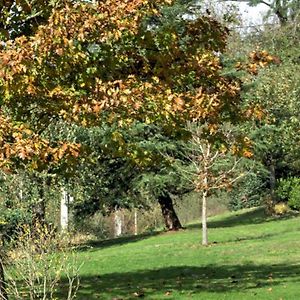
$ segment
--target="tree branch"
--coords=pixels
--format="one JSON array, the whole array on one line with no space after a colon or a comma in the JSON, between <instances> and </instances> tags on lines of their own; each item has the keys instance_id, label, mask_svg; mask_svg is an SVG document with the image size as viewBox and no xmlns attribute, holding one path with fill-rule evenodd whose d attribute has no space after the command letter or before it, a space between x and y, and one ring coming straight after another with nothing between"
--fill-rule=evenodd
<instances>
[{"instance_id":1,"label":"tree branch","mask_svg":"<svg viewBox=\"0 0 300 300\"><path fill-rule=\"evenodd\" d=\"M251 1L247 0L220 0L223 2L242 2L250 4ZM269 3L265 1L261 0L258 4L264 4L271 8L274 8L271 3Z\"/></svg>"}]
</instances>

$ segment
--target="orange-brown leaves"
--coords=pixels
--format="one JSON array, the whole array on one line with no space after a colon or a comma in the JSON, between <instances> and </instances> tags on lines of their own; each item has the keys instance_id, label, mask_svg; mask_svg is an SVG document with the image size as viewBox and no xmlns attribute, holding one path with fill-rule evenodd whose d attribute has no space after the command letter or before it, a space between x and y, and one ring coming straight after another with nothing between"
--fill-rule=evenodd
<instances>
[{"instance_id":1,"label":"orange-brown leaves","mask_svg":"<svg viewBox=\"0 0 300 300\"><path fill-rule=\"evenodd\" d=\"M265 116L266 118L266 113L264 109L259 105L254 105L252 106L246 110L245 115L246 118L253 118L257 120L262 120Z\"/></svg>"},{"instance_id":2,"label":"orange-brown leaves","mask_svg":"<svg viewBox=\"0 0 300 300\"><path fill-rule=\"evenodd\" d=\"M243 136L239 136L238 138L237 136L235 143L232 144L229 150L230 150L231 154L241 156L246 158L250 158L253 157L253 145L251 140L247 137Z\"/></svg>"},{"instance_id":3,"label":"orange-brown leaves","mask_svg":"<svg viewBox=\"0 0 300 300\"><path fill-rule=\"evenodd\" d=\"M186 51L180 49L179 33L171 26L168 32L163 31L158 34L149 32L150 41L139 36L142 17L155 14L159 15L158 4L170 5L173 1L124 0L126 1L105 0L95 4L83 4L67 5L54 11L47 24L40 27L32 38L20 38L8 43L0 53L1 82L4 100L11 105L20 107L20 114L30 113L28 99L44 113L58 115L69 121L75 121L84 126L99 122L100 118L105 121L103 114L111 121L115 119L130 122L135 119L151 122L161 121L165 123L187 119L195 119L212 115L216 118L223 104L235 97L231 84L223 80L217 72L221 69L219 58L212 52L224 49L227 32L220 24L207 16L187 23L185 32L186 36ZM142 47L145 54L143 58L137 54L137 46ZM157 42L161 51L147 51ZM196 92L185 91L187 83L194 87ZM95 60L92 56L102 51L101 56ZM191 74L194 83L190 83L187 74ZM142 66L135 65L135 60L140 60ZM203 87L201 94L196 91ZM129 60L134 63L126 64Z\"/></svg>"},{"instance_id":4,"label":"orange-brown leaves","mask_svg":"<svg viewBox=\"0 0 300 300\"><path fill-rule=\"evenodd\" d=\"M272 62L277 64L280 63L280 59L278 57L270 55L266 50L261 50L263 51L252 51L249 55L249 57L253 63L258 63L260 66L265 67L267 64Z\"/></svg>"},{"instance_id":5,"label":"orange-brown leaves","mask_svg":"<svg viewBox=\"0 0 300 300\"><path fill-rule=\"evenodd\" d=\"M272 63L276 64L280 64L281 62L279 57L271 55L265 50L259 51L261 50L257 50L255 51L250 52L249 56L249 60L250 61L245 64L244 64L240 62L236 64L236 68L239 70L245 70L251 74L253 75L257 75L260 68L264 68L270 64Z\"/></svg>"},{"instance_id":6,"label":"orange-brown leaves","mask_svg":"<svg viewBox=\"0 0 300 300\"><path fill-rule=\"evenodd\" d=\"M10 119L7 118L0 114L0 168L9 169L14 163L18 164L18 160L28 164L33 169L40 167L43 165L55 164L59 163L62 159L69 159L73 157L78 157L80 149L80 145L76 144L62 142L58 142L53 145L50 145L49 141L40 137L24 125L13 124Z\"/></svg>"},{"instance_id":7,"label":"orange-brown leaves","mask_svg":"<svg viewBox=\"0 0 300 300\"><path fill-rule=\"evenodd\" d=\"M58 10L50 17L48 25L44 26L38 31L37 35L43 39L47 35L55 44L60 43L67 45L70 39L81 41L90 41L92 38L94 41L103 42L118 40L121 36L123 31L127 31L134 35L137 31L141 18L153 12L153 2L146 0L124 0L122 1L108 0L96 2L98 4L75 4L71 3ZM171 1L162 1L156 1L155 5L162 4L169 5Z\"/></svg>"}]
</instances>

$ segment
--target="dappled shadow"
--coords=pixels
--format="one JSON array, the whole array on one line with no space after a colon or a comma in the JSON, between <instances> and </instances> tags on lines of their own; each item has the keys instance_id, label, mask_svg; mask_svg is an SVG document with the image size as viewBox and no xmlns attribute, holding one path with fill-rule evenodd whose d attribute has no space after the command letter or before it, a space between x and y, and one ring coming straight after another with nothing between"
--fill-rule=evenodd
<instances>
[{"instance_id":1,"label":"dappled shadow","mask_svg":"<svg viewBox=\"0 0 300 300\"><path fill-rule=\"evenodd\" d=\"M227 227L231 227L240 225L257 224L264 223L269 221L273 218L271 218L265 214L264 208L258 208L246 212L241 214L242 213L238 213L222 219L223 220L213 220L209 221L208 226L211 228Z\"/></svg>"},{"instance_id":2,"label":"dappled shadow","mask_svg":"<svg viewBox=\"0 0 300 300\"><path fill-rule=\"evenodd\" d=\"M125 236L120 237L111 239L103 240L92 240L87 242L83 244L78 247L78 251L84 251L91 248L97 250L97 249L101 249L108 248L114 246L120 246L125 244L137 242L151 237L156 236L164 232L165 231L153 231L155 232L151 232L137 235Z\"/></svg>"},{"instance_id":3,"label":"dappled shadow","mask_svg":"<svg viewBox=\"0 0 300 300\"><path fill-rule=\"evenodd\" d=\"M275 232L273 233L264 234L256 235L248 235L235 237L224 241L213 241L209 242L209 245L217 245L232 243L242 242L247 241L251 241L255 240L255 241L259 240L263 240L264 241L270 238L280 235L282 235L282 232Z\"/></svg>"},{"instance_id":4,"label":"dappled shadow","mask_svg":"<svg viewBox=\"0 0 300 300\"><path fill-rule=\"evenodd\" d=\"M166 295L166 293L179 292L185 294L189 294L205 292L223 293L238 290L238 291L253 289L254 294L256 288L267 287L283 284L287 281L291 282L300 280L300 265L295 265L282 264L274 265L265 265L247 264L245 265L209 265L201 267L187 266L168 267L151 270L138 270L134 272L122 273L99 274L98 276L84 277L81 278L81 286L78 292L78 299L132 299L137 297L139 292L145 298L157 295Z\"/></svg>"},{"instance_id":5,"label":"dappled shadow","mask_svg":"<svg viewBox=\"0 0 300 300\"><path fill-rule=\"evenodd\" d=\"M208 228L212 228L231 227L243 225L258 224L264 223L276 220L280 221L299 216L299 214L292 212L283 216L269 216L265 214L264 208L261 207L254 209L241 213L233 214L227 217L225 217L220 220L208 220ZM190 229L197 228L201 228L201 224L193 224L185 226Z\"/></svg>"}]
</instances>

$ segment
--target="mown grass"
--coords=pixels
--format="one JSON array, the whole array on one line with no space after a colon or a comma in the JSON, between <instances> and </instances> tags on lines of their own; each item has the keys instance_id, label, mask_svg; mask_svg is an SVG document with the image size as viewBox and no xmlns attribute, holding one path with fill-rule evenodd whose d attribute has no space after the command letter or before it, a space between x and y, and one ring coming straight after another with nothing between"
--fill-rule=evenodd
<instances>
[{"instance_id":1,"label":"mown grass","mask_svg":"<svg viewBox=\"0 0 300 300\"><path fill-rule=\"evenodd\" d=\"M151 299L247 299L300 299L300 219L297 215L284 218L266 218L261 209L254 209L211 218L209 224L209 237L211 244L207 247L201 246L201 230L199 224L190 224L185 231L170 233L158 233L118 239L102 242L95 242L79 252L79 260L85 263L81 269L81 284L78 293L78 299L134 299L138 298Z\"/></svg>"}]
</instances>

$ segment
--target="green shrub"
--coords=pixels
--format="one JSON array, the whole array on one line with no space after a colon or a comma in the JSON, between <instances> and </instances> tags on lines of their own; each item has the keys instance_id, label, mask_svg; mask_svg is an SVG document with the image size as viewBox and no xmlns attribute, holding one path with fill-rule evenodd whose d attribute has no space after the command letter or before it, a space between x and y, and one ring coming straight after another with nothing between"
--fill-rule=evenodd
<instances>
[{"instance_id":1,"label":"green shrub","mask_svg":"<svg viewBox=\"0 0 300 300\"><path fill-rule=\"evenodd\" d=\"M262 205L264 197L266 192L266 188L264 179L260 177L253 173L245 177L240 181L238 183L229 194L230 198L229 207L230 210L239 210L239 209L255 207Z\"/></svg>"},{"instance_id":2,"label":"green shrub","mask_svg":"<svg viewBox=\"0 0 300 300\"><path fill-rule=\"evenodd\" d=\"M16 232L16 228L23 224L30 224L31 220L31 214L24 211L24 210L16 208L17 209L10 209L6 208L1 205L0 206L0 233L3 234L3 239L6 240L7 238L10 240L15 236Z\"/></svg>"},{"instance_id":3,"label":"green shrub","mask_svg":"<svg viewBox=\"0 0 300 300\"><path fill-rule=\"evenodd\" d=\"M291 208L296 210L300 210L300 178L294 177L290 177L285 179L281 179L278 181L278 185L276 190L276 194L279 200L282 201L287 202L288 204Z\"/></svg>"}]
</instances>

